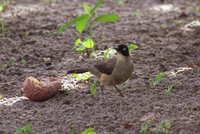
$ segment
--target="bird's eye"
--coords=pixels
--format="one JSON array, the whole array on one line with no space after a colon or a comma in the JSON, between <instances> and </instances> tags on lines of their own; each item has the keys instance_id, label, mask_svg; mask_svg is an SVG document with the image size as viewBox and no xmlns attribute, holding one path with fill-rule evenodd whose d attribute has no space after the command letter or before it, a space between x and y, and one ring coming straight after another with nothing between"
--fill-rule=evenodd
<instances>
[{"instance_id":1,"label":"bird's eye","mask_svg":"<svg viewBox=\"0 0 200 134\"><path fill-rule=\"evenodd\" d=\"M123 51L126 51L128 49L124 48L123 47Z\"/></svg>"}]
</instances>

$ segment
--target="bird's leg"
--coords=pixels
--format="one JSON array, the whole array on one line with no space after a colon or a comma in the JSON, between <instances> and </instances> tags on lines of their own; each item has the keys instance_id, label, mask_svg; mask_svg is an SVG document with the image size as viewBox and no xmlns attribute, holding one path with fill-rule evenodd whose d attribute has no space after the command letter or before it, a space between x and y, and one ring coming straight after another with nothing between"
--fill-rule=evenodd
<instances>
[{"instance_id":1,"label":"bird's leg","mask_svg":"<svg viewBox=\"0 0 200 134\"><path fill-rule=\"evenodd\" d=\"M118 89L116 85L113 85L114 88L117 89L118 93L119 92L122 97L124 97L124 96L120 90L119 87Z\"/></svg>"}]
</instances>

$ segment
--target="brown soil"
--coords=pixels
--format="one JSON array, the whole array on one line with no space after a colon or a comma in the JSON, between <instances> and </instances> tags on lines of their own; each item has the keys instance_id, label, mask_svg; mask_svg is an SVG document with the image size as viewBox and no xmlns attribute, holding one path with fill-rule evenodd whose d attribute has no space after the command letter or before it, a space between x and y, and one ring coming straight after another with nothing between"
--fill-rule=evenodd
<instances>
[{"instance_id":1,"label":"brown soil","mask_svg":"<svg viewBox=\"0 0 200 134\"><path fill-rule=\"evenodd\" d=\"M73 67L77 67L86 62L89 64L96 58L82 59L83 54L79 54L72 50L74 41L77 36L72 27L71 27L63 33L57 33L57 26L79 14L82 13L82 1L76 0L70 1L58 0L50 2L50 0L14 0L1 15L3 19L5 29L0 35L0 93L4 98L0 100L0 133L14 133L16 129L29 123L33 128L32 134L69 134L73 130L74 134L79 133L86 128L91 127L99 134L138 134L142 125L148 118L152 119L151 124L150 133L162 133L155 129L158 123L163 120L170 120L172 126L168 132L172 134L200 134L200 36L199 31L185 31L181 29L186 24L192 21L200 18L200 12L195 11L194 7L200 4L200 0L153 0L149 1L141 0L127 0L123 5L119 6L116 1L110 1L100 8L99 13L104 12L115 12L121 16L120 21L110 24L97 24L94 29L93 38L96 43L96 50L103 50L109 47L122 43L126 44L135 43L140 47L132 53L134 68L134 72L129 81L118 87L123 88L123 92L126 97L121 97L114 89L108 86L103 95L99 89L95 96L88 93L87 83L81 82L75 84L77 88L69 91L67 95L60 93L51 99L44 102L33 102L26 99L18 99L22 96L20 91L22 84L26 77L31 76L38 78L53 76L61 78L65 75L65 71ZM148 81L149 76L153 76L160 71L170 71L181 67L192 67L192 69L179 73L174 77L166 77L156 88L150 88ZM162 4L172 4L175 8L168 12L157 12L150 10L151 7ZM172 91L172 96L167 97L162 94L166 87L174 83L176 84ZM6 101L10 98L14 99L10 102Z\"/></svg>"}]
</instances>

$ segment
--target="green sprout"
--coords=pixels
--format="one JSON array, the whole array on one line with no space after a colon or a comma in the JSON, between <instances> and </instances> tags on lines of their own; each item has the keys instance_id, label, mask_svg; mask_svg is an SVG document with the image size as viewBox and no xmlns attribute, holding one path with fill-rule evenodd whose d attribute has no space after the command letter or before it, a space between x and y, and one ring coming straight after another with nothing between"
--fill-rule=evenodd
<instances>
[{"instance_id":1,"label":"green sprout","mask_svg":"<svg viewBox=\"0 0 200 134\"><path fill-rule=\"evenodd\" d=\"M75 78L77 80L81 80L86 81L92 76L90 72L85 72L87 73L78 74L76 73L72 74L72 78Z\"/></svg>"},{"instance_id":2,"label":"green sprout","mask_svg":"<svg viewBox=\"0 0 200 134\"><path fill-rule=\"evenodd\" d=\"M27 134L32 132L32 126L30 124L26 124L26 125L20 128L17 128L14 134Z\"/></svg>"},{"instance_id":3,"label":"green sprout","mask_svg":"<svg viewBox=\"0 0 200 134\"><path fill-rule=\"evenodd\" d=\"M143 134L148 134L148 132L151 126L151 122L149 120L144 123L142 125L140 129L140 133Z\"/></svg>"},{"instance_id":4,"label":"green sprout","mask_svg":"<svg viewBox=\"0 0 200 134\"><path fill-rule=\"evenodd\" d=\"M96 94L97 81L96 79L90 87L90 92L92 95Z\"/></svg>"},{"instance_id":5,"label":"green sprout","mask_svg":"<svg viewBox=\"0 0 200 134\"><path fill-rule=\"evenodd\" d=\"M66 22L66 23L59 27L58 31L61 32L62 32L70 26L73 25L75 25L75 28L77 32L81 34L85 31L89 33L89 38L88 38L83 42L82 42L80 38L79 38L76 40L74 45L76 46L80 46L75 50L82 51L86 50L88 58L94 50L94 41L90 38L92 37L92 33L95 21L96 22L115 22L119 20L119 16L114 14L104 14L96 16L96 12L97 8L103 4L104 2L104 0L98 0L92 8L86 3L83 4L83 7L85 11L85 13L73 19ZM88 43L89 41L87 42L88 39L93 42L91 46L91 43ZM84 43L85 42L86 42L85 44ZM83 45L87 45L85 46Z\"/></svg>"},{"instance_id":6,"label":"green sprout","mask_svg":"<svg viewBox=\"0 0 200 134\"><path fill-rule=\"evenodd\" d=\"M154 77L156 78L150 78L149 81L150 85L154 87L155 87L160 84L160 83L165 77L165 73L161 72L160 72Z\"/></svg>"},{"instance_id":7,"label":"green sprout","mask_svg":"<svg viewBox=\"0 0 200 134\"><path fill-rule=\"evenodd\" d=\"M167 133L169 132L169 130L172 126L171 122L168 120L163 120L161 121L160 121L157 127L158 130L162 132Z\"/></svg>"},{"instance_id":8,"label":"green sprout","mask_svg":"<svg viewBox=\"0 0 200 134\"><path fill-rule=\"evenodd\" d=\"M95 130L93 129L95 128L89 128L85 129L85 130L80 133L82 134L96 134Z\"/></svg>"},{"instance_id":9,"label":"green sprout","mask_svg":"<svg viewBox=\"0 0 200 134\"><path fill-rule=\"evenodd\" d=\"M4 96L0 94L0 99L3 99L4 97Z\"/></svg>"},{"instance_id":10,"label":"green sprout","mask_svg":"<svg viewBox=\"0 0 200 134\"><path fill-rule=\"evenodd\" d=\"M195 11L200 12L200 6L196 6L194 9Z\"/></svg>"},{"instance_id":11,"label":"green sprout","mask_svg":"<svg viewBox=\"0 0 200 134\"><path fill-rule=\"evenodd\" d=\"M164 91L164 95L167 96L171 96L172 94L172 90L175 85L176 84L171 84L173 85L169 85Z\"/></svg>"}]
</instances>

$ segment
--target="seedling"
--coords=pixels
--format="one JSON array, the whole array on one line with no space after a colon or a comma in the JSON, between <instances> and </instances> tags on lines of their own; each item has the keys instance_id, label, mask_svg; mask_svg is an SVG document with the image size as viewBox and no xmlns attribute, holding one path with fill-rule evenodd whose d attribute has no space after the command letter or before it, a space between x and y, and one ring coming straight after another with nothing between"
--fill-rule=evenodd
<instances>
[{"instance_id":1,"label":"seedling","mask_svg":"<svg viewBox=\"0 0 200 134\"><path fill-rule=\"evenodd\" d=\"M30 124L26 124L26 125L20 128L17 128L14 134L27 134L32 132L32 126Z\"/></svg>"},{"instance_id":2,"label":"seedling","mask_svg":"<svg viewBox=\"0 0 200 134\"><path fill-rule=\"evenodd\" d=\"M3 99L4 97L4 96L0 94L0 99Z\"/></svg>"},{"instance_id":3,"label":"seedling","mask_svg":"<svg viewBox=\"0 0 200 134\"><path fill-rule=\"evenodd\" d=\"M200 12L200 6L196 6L194 9L195 11Z\"/></svg>"},{"instance_id":4,"label":"seedling","mask_svg":"<svg viewBox=\"0 0 200 134\"><path fill-rule=\"evenodd\" d=\"M84 31L89 33L89 38L87 38L86 41L89 39L92 41L91 36L92 38L92 34L94 23L97 22L117 22L115 21L119 20L119 16L114 14L105 14L97 16L95 15L97 8L103 4L104 2L104 0L98 0L92 8L86 3L83 4L83 7L85 11L85 13L71 20L70 20L58 28L59 32L62 32L67 28L72 25L75 25L75 28L77 32L81 34ZM77 39L75 42L75 46L80 45L80 46L78 50L85 51L83 50L87 49L87 55L90 56L94 49L94 42L91 48L91 45L89 48L84 46L82 41L80 40L82 39ZM81 43L82 45L79 44Z\"/></svg>"},{"instance_id":5,"label":"seedling","mask_svg":"<svg viewBox=\"0 0 200 134\"><path fill-rule=\"evenodd\" d=\"M108 59L110 56L110 55L114 53L116 51L112 48L110 48L104 52L104 57L103 55L104 60ZM128 47L129 51L132 51L138 48L139 47L135 44L129 44Z\"/></svg>"},{"instance_id":6,"label":"seedling","mask_svg":"<svg viewBox=\"0 0 200 134\"><path fill-rule=\"evenodd\" d=\"M87 56L89 57L91 53L92 53L94 49L94 45L95 45L93 40L90 38L88 38L84 41L83 41L79 38L75 41L74 45L75 45L74 49L75 47L76 51L80 52L85 51L87 52Z\"/></svg>"},{"instance_id":7,"label":"seedling","mask_svg":"<svg viewBox=\"0 0 200 134\"><path fill-rule=\"evenodd\" d=\"M95 128L89 128L85 129L85 130L80 133L82 134L96 134L95 130L93 129Z\"/></svg>"},{"instance_id":8,"label":"seedling","mask_svg":"<svg viewBox=\"0 0 200 134\"><path fill-rule=\"evenodd\" d=\"M126 0L118 0L118 5L122 6L123 4L124 6L125 1Z\"/></svg>"},{"instance_id":9,"label":"seedling","mask_svg":"<svg viewBox=\"0 0 200 134\"><path fill-rule=\"evenodd\" d=\"M157 127L158 130L162 132L167 133L169 132L169 130L172 126L171 122L168 120L163 120L161 121L160 121Z\"/></svg>"},{"instance_id":10,"label":"seedling","mask_svg":"<svg viewBox=\"0 0 200 134\"><path fill-rule=\"evenodd\" d=\"M2 2L4 3L0 3L0 13L6 10L6 9L10 3L10 0L6 0L4 1Z\"/></svg>"},{"instance_id":11,"label":"seedling","mask_svg":"<svg viewBox=\"0 0 200 134\"><path fill-rule=\"evenodd\" d=\"M96 94L97 81L96 79L90 87L90 92L92 95Z\"/></svg>"},{"instance_id":12,"label":"seedling","mask_svg":"<svg viewBox=\"0 0 200 134\"><path fill-rule=\"evenodd\" d=\"M172 94L172 88L176 85L174 84L170 85L164 90L164 95L167 96L171 96Z\"/></svg>"},{"instance_id":13,"label":"seedling","mask_svg":"<svg viewBox=\"0 0 200 134\"><path fill-rule=\"evenodd\" d=\"M72 77L76 79L77 80L81 80L86 81L87 80L92 76L90 72L85 72L87 73L78 74L76 73L72 74Z\"/></svg>"},{"instance_id":14,"label":"seedling","mask_svg":"<svg viewBox=\"0 0 200 134\"><path fill-rule=\"evenodd\" d=\"M160 84L160 83L165 77L165 73L161 72L160 72L154 77L156 78L149 78L149 82L152 87L155 87Z\"/></svg>"},{"instance_id":15,"label":"seedling","mask_svg":"<svg viewBox=\"0 0 200 134\"><path fill-rule=\"evenodd\" d=\"M140 133L143 134L148 134L148 132L151 126L151 122L149 120L144 123L142 125L140 129Z\"/></svg>"}]
</instances>

